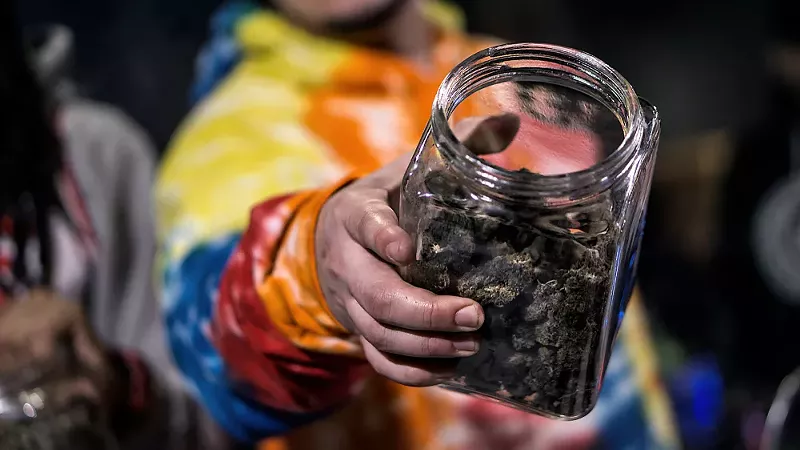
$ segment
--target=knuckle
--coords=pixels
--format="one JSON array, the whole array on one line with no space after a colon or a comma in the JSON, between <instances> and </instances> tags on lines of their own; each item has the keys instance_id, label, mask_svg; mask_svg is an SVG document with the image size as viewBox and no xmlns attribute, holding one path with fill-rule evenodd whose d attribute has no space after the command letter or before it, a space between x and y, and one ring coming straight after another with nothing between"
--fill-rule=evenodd
<instances>
[{"instance_id":1,"label":"knuckle","mask_svg":"<svg viewBox=\"0 0 800 450\"><path fill-rule=\"evenodd\" d=\"M324 261L320 261L324 264L323 265L335 278L340 279L344 279L346 272L346 258L344 258L343 253L338 251L333 251L329 253Z\"/></svg>"},{"instance_id":2,"label":"knuckle","mask_svg":"<svg viewBox=\"0 0 800 450\"><path fill-rule=\"evenodd\" d=\"M445 339L437 338L429 338L428 341L429 355L434 356L448 356L454 354L454 349L453 344L449 341Z\"/></svg>"},{"instance_id":3,"label":"knuckle","mask_svg":"<svg viewBox=\"0 0 800 450\"><path fill-rule=\"evenodd\" d=\"M431 338L420 338L418 345L419 354L422 356L428 356L434 354L433 350L435 346Z\"/></svg>"},{"instance_id":4,"label":"knuckle","mask_svg":"<svg viewBox=\"0 0 800 450\"><path fill-rule=\"evenodd\" d=\"M362 231L369 231L371 225L379 220L382 208L382 204L374 200L367 200L363 205L362 211L359 224Z\"/></svg>"},{"instance_id":5,"label":"knuckle","mask_svg":"<svg viewBox=\"0 0 800 450\"><path fill-rule=\"evenodd\" d=\"M367 340L377 349L382 350L386 350L390 346L390 342L388 330L384 327L377 323L373 323L367 326L366 326L362 333Z\"/></svg>"},{"instance_id":6,"label":"knuckle","mask_svg":"<svg viewBox=\"0 0 800 450\"><path fill-rule=\"evenodd\" d=\"M372 199L365 200L361 199L359 202L359 209L350 215L350 227L356 235L369 242L373 242L376 234L382 227L375 226L380 223L384 207L384 203L378 200Z\"/></svg>"},{"instance_id":7,"label":"knuckle","mask_svg":"<svg viewBox=\"0 0 800 450\"><path fill-rule=\"evenodd\" d=\"M368 292L369 301L367 305L368 311L374 318L380 321L389 321L393 320L394 312L394 301L392 301L392 296L389 290L383 285L378 285L374 284L366 288L366 292Z\"/></svg>"},{"instance_id":8,"label":"knuckle","mask_svg":"<svg viewBox=\"0 0 800 450\"><path fill-rule=\"evenodd\" d=\"M360 226L368 220L369 216L369 211L364 206L365 202L356 198L351 198L346 208L342 208L343 211L347 211L346 222L349 228L353 230L358 230Z\"/></svg>"},{"instance_id":9,"label":"knuckle","mask_svg":"<svg viewBox=\"0 0 800 450\"><path fill-rule=\"evenodd\" d=\"M360 237L368 243L370 238L369 234L371 222L373 218L370 212L365 209L356 215L357 219L355 227L355 231L356 235Z\"/></svg>"},{"instance_id":10,"label":"knuckle","mask_svg":"<svg viewBox=\"0 0 800 450\"><path fill-rule=\"evenodd\" d=\"M440 308L438 307L436 302L430 301L424 301L420 303L420 310L421 318L423 326L431 330L434 326L434 318Z\"/></svg>"}]
</instances>

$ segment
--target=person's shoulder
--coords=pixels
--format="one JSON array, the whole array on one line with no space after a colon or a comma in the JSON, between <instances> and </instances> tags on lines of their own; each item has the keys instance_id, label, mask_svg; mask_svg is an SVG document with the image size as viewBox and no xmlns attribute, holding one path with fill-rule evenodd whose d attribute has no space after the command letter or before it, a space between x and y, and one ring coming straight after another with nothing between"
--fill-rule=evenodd
<instances>
[{"instance_id":1,"label":"person's shoulder","mask_svg":"<svg viewBox=\"0 0 800 450\"><path fill-rule=\"evenodd\" d=\"M262 142L270 138L270 134L264 131L276 124L300 123L303 106L307 98L303 91L290 83L268 77L261 77L246 71L240 71L231 75L203 100L196 104L175 132L165 154L166 161L179 160L189 157L202 149L221 142L245 141L249 143Z\"/></svg>"},{"instance_id":2,"label":"person's shoulder","mask_svg":"<svg viewBox=\"0 0 800 450\"><path fill-rule=\"evenodd\" d=\"M194 107L179 129L179 135L184 135L204 129L246 125L255 112L259 114L259 120L276 120L300 109L305 97L304 91L284 80L261 76L250 71L240 70L229 77L213 92Z\"/></svg>"},{"instance_id":3,"label":"person's shoulder","mask_svg":"<svg viewBox=\"0 0 800 450\"><path fill-rule=\"evenodd\" d=\"M61 130L67 135L98 139L111 139L128 138L147 139L147 133L138 123L121 109L112 105L84 98L75 98L63 102L59 108L59 118Z\"/></svg>"},{"instance_id":4,"label":"person's shoulder","mask_svg":"<svg viewBox=\"0 0 800 450\"><path fill-rule=\"evenodd\" d=\"M252 76L248 73L232 75L196 107L177 132L161 161L155 185L155 194L160 230L167 241L174 235L183 243L206 242L231 233L239 232L246 227L250 209L268 197L311 188L340 175L339 167L333 162L324 142L316 137L305 125L304 118L308 98L301 87L262 76ZM168 259L183 258L181 252L176 250Z\"/></svg>"},{"instance_id":5,"label":"person's shoulder","mask_svg":"<svg viewBox=\"0 0 800 450\"><path fill-rule=\"evenodd\" d=\"M119 162L133 158L140 158L155 159L155 148L147 132L132 118L122 110L112 105L85 98L73 98L62 102L59 106L58 125L66 151L75 164L79 165L93 161L92 167L115 167Z\"/></svg>"},{"instance_id":6,"label":"person's shoulder","mask_svg":"<svg viewBox=\"0 0 800 450\"><path fill-rule=\"evenodd\" d=\"M313 168L325 171L335 165L330 159L326 144L310 131L305 122L306 107L309 100L308 91L297 84L260 75L255 71L242 71L233 74L193 110L175 134L161 162L158 176L157 191L167 191L169 186L188 185L200 174L204 174L203 186L183 187L183 192L236 183L250 176L280 179L287 188L308 187L317 172ZM295 181L287 182L288 177Z\"/></svg>"}]
</instances>

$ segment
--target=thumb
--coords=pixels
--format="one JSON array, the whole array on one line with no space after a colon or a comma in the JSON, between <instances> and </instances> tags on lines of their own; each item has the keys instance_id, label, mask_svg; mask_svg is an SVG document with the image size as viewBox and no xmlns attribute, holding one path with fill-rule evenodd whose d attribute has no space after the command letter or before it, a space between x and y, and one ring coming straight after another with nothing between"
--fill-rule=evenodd
<instances>
[{"instance_id":1,"label":"thumb","mask_svg":"<svg viewBox=\"0 0 800 450\"><path fill-rule=\"evenodd\" d=\"M500 115L470 117L458 122L452 129L455 136L472 152L476 155L486 155L500 153L512 143L520 128L520 119L516 114L510 113L498 114ZM398 187L409 164L412 153L408 152L363 180L365 184L371 187L393 190Z\"/></svg>"},{"instance_id":2,"label":"thumb","mask_svg":"<svg viewBox=\"0 0 800 450\"><path fill-rule=\"evenodd\" d=\"M463 144L476 155L483 155L499 153L506 149L513 141L520 128L520 118L514 113L505 113L499 115L471 117L458 122L453 128L453 132L457 138L462 140Z\"/></svg>"}]
</instances>

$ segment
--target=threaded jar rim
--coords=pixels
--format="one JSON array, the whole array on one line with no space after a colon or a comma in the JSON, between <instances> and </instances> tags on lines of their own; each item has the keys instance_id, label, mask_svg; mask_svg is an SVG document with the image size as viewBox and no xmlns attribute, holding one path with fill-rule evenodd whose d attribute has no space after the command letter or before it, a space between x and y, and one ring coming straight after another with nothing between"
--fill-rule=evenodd
<instances>
[{"instance_id":1,"label":"threaded jar rim","mask_svg":"<svg viewBox=\"0 0 800 450\"><path fill-rule=\"evenodd\" d=\"M579 199L605 190L623 175L636 155L649 148L648 125L640 99L628 81L617 71L597 57L575 49L547 44L513 43L490 47L472 55L454 68L445 78L438 90L432 107L431 125L434 141L443 157L458 170L493 194L507 199L528 201L549 198ZM534 76L546 82L579 91L592 97L614 113L623 129L624 137L619 146L600 162L586 169L563 174L545 175L527 172L513 172L493 165L476 156L456 138L448 123L449 118L459 104L472 94L493 85ZM502 64L513 61L531 61L531 66L514 67ZM652 105L646 104L654 123L658 123L657 111Z\"/></svg>"}]
</instances>

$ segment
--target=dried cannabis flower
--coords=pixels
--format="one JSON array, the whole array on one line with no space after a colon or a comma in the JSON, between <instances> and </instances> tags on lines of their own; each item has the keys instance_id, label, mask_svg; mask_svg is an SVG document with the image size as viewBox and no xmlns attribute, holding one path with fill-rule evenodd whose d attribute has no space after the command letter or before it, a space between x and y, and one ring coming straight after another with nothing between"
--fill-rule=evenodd
<instances>
[{"instance_id":1,"label":"dried cannabis flower","mask_svg":"<svg viewBox=\"0 0 800 450\"><path fill-rule=\"evenodd\" d=\"M418 261L404 272L409 282L439 294L450 294L474 299L482 305L486 317L479 354L459 361L456 378L472 389L554 415L575 415L585 411L591 401L589 393L594 389L595 354L598 347L606 300L609 294L613 243L618 234L609 221L610 203L599 197L595 203L540 212L526 210L524 215L506 213L501 216L469 202L469 196L448 182L441 173L433 172L426 179L427 188L447 199L448 204L438 204L434 199L419 207L423 214L417 239Z\"/></svg>"}]
</instances>

